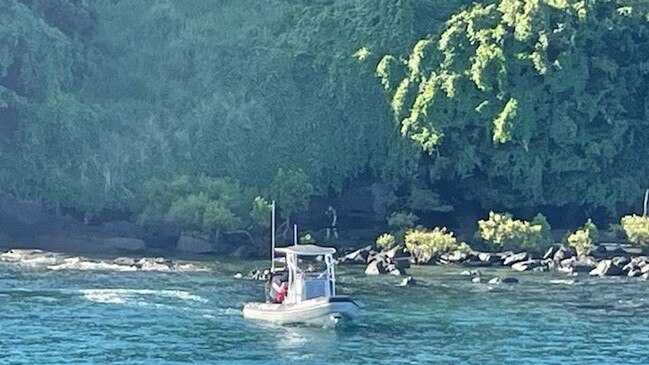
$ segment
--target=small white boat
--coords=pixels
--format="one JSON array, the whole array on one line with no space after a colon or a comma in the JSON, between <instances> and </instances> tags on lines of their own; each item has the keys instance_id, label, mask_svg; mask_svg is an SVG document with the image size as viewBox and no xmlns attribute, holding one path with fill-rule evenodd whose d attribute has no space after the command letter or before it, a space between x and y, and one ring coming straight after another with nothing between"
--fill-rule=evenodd
<instances>
[{"instance_id":1,"label":"small white boat","mask_svg":"<svg viewBox=\"0 0 649 365\"><path fill-rule=\"evenodd\" d=\"M288 273L288 289L286 297L282 303L263 303L259 302L247 303L243 309L243 317L251 319L269 321L282 324L297 323L303 323L321 325L335 325L341 321L348 321L354 319L359 313L359 306L347 296L336 296L336 284L333 254L337 251L330 247L323 247L309 244L277 248L275 251L286 256L286 269ZM322 256L326 268L321 272L314 272L300 267L300 257L313 259L318 256Z\"/></svg>"}]
</instances>

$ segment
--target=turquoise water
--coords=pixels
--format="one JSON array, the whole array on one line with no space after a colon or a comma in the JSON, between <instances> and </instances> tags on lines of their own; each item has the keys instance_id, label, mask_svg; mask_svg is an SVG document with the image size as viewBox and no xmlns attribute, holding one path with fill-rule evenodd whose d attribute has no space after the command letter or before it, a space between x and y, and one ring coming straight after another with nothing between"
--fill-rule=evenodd
<instances>
[{"instance_id":1,"label":"turquoise water","mask_svg":"<svg viewBox=\"0 0 649 365\"><path fill-rule=\"evenodd\" d=\"M231 278L236 271L246 272L261 263L204 261L187 263L169 270L129 271L105 261L69 258L61 264L61 258L32 258L0 263L0 364L180 364L184 363L307 364L643 364L649 363L649 282L626 278L596 279L540 273L516 275L522 283L513 285L473 284L468 277L459 275L461 269L422 267L409 270L422 285L409 288L396 287L397 277L364 277L361 268L342 268L339 277L339 290L356 298L363 306L362 314L355 326L336 329L296 326L285 327L248 321L242 318L241 309L245 302L263 298L263 283ZM509 270L485 271L486 274L513 275Z\"/></svg>"}]
</instances>

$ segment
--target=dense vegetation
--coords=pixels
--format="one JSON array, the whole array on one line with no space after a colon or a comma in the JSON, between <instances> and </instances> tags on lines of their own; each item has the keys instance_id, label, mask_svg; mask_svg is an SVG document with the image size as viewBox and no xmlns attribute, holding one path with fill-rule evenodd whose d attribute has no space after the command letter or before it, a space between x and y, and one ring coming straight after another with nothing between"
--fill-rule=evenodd
<instances>
[{"instance_id":1,"label":"dense vegetation","mask_svg":"<svg viewBox=\"0 0 649 365\"><path fill-rule=\"evenodd\" d=\"M403 236L417 218L440 212L462 216L467 209L504 209L521 212L529 218L540 209L552 220L565 212L575 213L580 221L593 212L612 222L631 207L645 188L649 168L643 157L649 154L649 93L649 8L643 0L488 0L475 2L459 0L323 0L311 1L97 0L4 0L0 4L0 192L40 201L55 211L72 211L88 218L117 210L150 227L172 219L205 236L216 238L224 231L253 231L268 223L263 218L270 199L276 198L288 225L293 214L308 209L308 196L336 196L359 176L388 186L384 204Z\"/></svg>"}]
</instances>

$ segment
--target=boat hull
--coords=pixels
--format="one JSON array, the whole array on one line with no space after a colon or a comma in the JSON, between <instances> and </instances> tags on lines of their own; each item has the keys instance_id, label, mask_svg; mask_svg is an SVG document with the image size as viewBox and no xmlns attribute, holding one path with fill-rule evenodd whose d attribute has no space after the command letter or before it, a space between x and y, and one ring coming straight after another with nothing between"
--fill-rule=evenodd
<instances>
[{"instance_id":1,"label":"boat hull","mask_svg":"<svg viewBox=\"0 0 649 365\"><path fill-rule=\"evenodd\" d=\"M321 297L303 301L299 303L293 304L259 303L258 302L246 304L243 309L243 317L248 319L261 320L282 324L301 323L320 325L336 324L342 321L347 321L352 320L358 315L359 307L354 301L347 297Z\"/></svg>"}]
</instances>

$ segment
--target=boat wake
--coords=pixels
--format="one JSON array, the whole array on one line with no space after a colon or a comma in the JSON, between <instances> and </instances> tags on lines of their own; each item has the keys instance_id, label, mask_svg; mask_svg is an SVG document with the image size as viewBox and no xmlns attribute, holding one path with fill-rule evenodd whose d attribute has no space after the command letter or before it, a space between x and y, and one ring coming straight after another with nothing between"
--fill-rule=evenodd
<instances>
[{"instance_id":1,"label":"boat wake","mask_svg":"<svg viewBox=\"0 0 649 365\"><path fill-rule=\"evenodd\" d=\"M62 270L87 271L146 271L169 272L186 272L211 271L206 267L189 263L184 263L160 257L148 257L136 258L122 257L110 260L98 260L77 256L73 256L33 249L13 249L0 254L0 262L11 263L24 268L53 270L58 271Z\"/></svg>"},{"instance_id":2,"label":"boat wake","mask_svg":"<svg viewBox=\"0 0 649 365\"><path fill-rule=\"evenodd\" d=\"M162 290L140 289L84 289L80 291L87 300L98 303L113 304L133 304L143 306L166 306L159 301L168 302L179 301L186 302L207 303L208 300L200 296L181 290Z\"/></svg>"}]
</instances>

